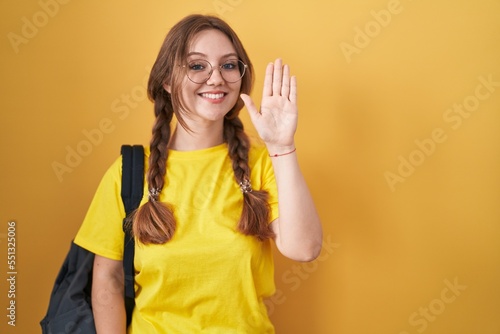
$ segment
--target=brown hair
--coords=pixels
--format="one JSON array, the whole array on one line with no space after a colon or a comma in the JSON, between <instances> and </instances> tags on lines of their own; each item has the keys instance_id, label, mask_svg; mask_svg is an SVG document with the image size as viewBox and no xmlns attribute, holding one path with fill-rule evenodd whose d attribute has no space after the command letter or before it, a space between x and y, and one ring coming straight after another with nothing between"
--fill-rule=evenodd
<instances>
[{"instance_id":1,"label":"brown hair","mask_svg":"<svg viewBox=\"0 0 500 334\"><path fill-rule=\"evenodd\" d=\"M153 126L150 147L149 167L146 176L149 192L148 201L137 210L133 219L133 234L141 242L145 244L163 244L171 239L176 229L176 224L172 209L168 204L159 201L159 195L164 187L168 154L168 145L171 135L170 124L175 113L179 124L189 130L181 115L187 111L181 97L182 83L185 75L181 67L176 65L185 62L191 41L199 32L210 29L216 29L224 33L232 43L239 57L248 67L241 83L240 93L250 94L253 82L253 67L243 46L236 34L225 21L213 16L197 15L190 15L179 22L172 28L165 38L151 72L148 84L148 96L154 103L154 110L156 118ZM236 182L241 185L250 179L250 169L248 163L248 156L250 143L238 114L245 104L240 98L227 114L224 120L223 138L228 145L228 153L231 160ZM245 235L253 235L262 241L275 236L269 226L269 215L268 192L260 190L253 190L243 193L243 207L241 217L237 229ZM164 84L171 85L171 94L165 90Z\"/></svg>"}]
</instances>

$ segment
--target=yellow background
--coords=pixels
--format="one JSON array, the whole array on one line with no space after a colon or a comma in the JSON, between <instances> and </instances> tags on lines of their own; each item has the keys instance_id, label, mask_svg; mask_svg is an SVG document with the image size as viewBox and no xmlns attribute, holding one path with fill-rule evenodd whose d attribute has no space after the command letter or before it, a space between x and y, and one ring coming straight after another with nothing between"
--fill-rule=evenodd
<instances>
[{"instance_id":1,"label":"yellow background","mask_svg":"<svg viewBox=\"0 0 500 334\"><path fill-rule=\"evenodd\" d=\"M51 0L1 1L0 6L1 144L0 242L0 332L5 333L37 333L56 274L85 213L102 174L118 154L121 143L148 143L152 118L152 104L145 99L143 85L167 30L182 17L193 12L220 14L238 32L255 64L257 78L253 96L259 101L265 64L281 56L290 65L299 82L300 120L296 138L300 162L322 217L326 245L320 258L311 264L297 264L276 254L278 295L268 303L278 333L399 334L500 334L500 92L500 2L496 0L456 0L430 1L416 0L324 1L205 0L177 1L61 1L57 8ZM17 327L7 326L6 243L7 221L17 222ZM86 153L84 157L66 162L68 148ZM472 111L460 116L449 108L465 103ZM58 179L54 169L55 162L68 168ZM94 133L94 143L90 145L85 133ZM478 78L495 82L488 89ZM94 130L101 127L102 139ZM30 30L24 25L39 24ZM246 125L253 131L245 114Z\"/></svg>"}]
</instances>

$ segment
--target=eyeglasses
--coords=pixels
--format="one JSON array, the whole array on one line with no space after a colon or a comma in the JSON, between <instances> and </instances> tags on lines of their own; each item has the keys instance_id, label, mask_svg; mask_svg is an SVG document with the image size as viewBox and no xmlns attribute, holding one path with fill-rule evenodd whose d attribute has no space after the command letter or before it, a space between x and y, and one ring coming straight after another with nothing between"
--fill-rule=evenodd
<instances>
[{"instance_id":1,"label":"eyeglasses","mask_svg":"<svg viewBox=\"0 0 500 334\"><path fill-rule=\"evenodd\" d=\"M195 83L200 84L204 83L209 80L213 72L214 68L208 61L204 60L194 60L183 66L186 70L186 74L189 80ZM224 81L229 83L233 83L239 81L244 76L247 66L240 60L228 60L219 66L219 70Z\"/></svg>"}]
</instances>

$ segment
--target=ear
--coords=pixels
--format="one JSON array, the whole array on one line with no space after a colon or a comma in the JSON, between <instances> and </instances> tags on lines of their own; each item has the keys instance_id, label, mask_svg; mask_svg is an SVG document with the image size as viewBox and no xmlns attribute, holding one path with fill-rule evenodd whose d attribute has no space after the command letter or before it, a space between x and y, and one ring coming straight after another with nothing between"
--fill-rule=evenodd
<instances>
[{"instance_id":1,"label":"ear","mask_svg":"<svg viewBox=\"0 0 500 334\"><path fill-rule=\"evenodd\" d=\"M165 83L164 82L163 87L169 94L171 94L171 86Z\"/></svg>"}]
</instances>

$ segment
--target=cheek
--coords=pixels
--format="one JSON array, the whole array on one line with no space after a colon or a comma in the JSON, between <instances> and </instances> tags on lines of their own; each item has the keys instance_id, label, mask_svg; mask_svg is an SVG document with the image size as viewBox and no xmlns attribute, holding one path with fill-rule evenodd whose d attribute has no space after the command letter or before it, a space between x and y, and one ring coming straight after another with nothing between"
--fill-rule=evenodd
<instances>
[{"instance_id":1,"label":"cheek","mask_svg":"<svg viewBox=\"0 0 500 334\"><path fill-rule=\"evenodd\" d=\"M231 84L231 89L234 93L235 99L235 104L238 99L241 92L241 82L239 82Z\"/></svg>"},{"instance_id":2,"label":"cheek","mask_svg":"<svg viewBox=\"0 0 500 334\"><path fill-rule=\"evenodd\" d=\"M181 97L186 105L192 104L192 100L197 96L197 90L199 87L199 85L197 85L189 81L189 82L184 81L182 84L181 93Z\"/></svg>"},{"instance_id":3,"label":"cheek","mask_svg":"<svg viewBox=\"0 0 500 334\"><path fill-rule=\"evenodd\" d=\"M195 110L195 95L196 88L194 88L190 87L189 83L185 82L181 82L181 88L179 94L179 105L177 108L177 113L178 112L182 115L187 116L193 110Z\"/></svg>"},{"instance_id":4,"label":"cheek","mask_svg":"<svg viewBox=\"0 0 500 334\"><path fill-rule=\"evenodd\" d=\"M232 85L235 85L233 89L239 93L241 89L242 83L241 85L241 80L237 82Z\"/></svg>"}]
</instances>

